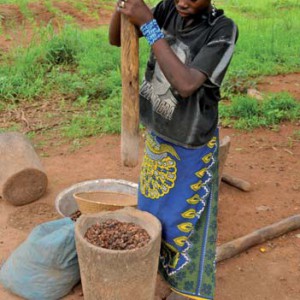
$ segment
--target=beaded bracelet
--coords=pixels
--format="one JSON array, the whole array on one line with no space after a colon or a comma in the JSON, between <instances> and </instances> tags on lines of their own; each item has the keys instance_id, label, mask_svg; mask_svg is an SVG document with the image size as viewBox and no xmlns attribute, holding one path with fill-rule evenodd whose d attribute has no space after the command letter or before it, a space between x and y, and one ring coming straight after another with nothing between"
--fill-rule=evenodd
<instances>
[{"instance_id":1,"label":"beaded bracelet","mask_svg":"<svg viewBox=\"0 0 300 300\"><path fill-rule=\"evenodd\" d=\"M151 46L158 40L164 38L164 35L155 19L152 19L152 20L144 24L140 27L140 29L142 33L145 37L150 45Z\"/></svg>"}]
</instances>

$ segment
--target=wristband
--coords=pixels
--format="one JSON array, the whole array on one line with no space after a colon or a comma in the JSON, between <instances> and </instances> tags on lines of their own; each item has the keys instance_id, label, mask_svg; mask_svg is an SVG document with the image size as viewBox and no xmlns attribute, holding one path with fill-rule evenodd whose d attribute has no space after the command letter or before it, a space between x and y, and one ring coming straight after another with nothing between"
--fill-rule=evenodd
<instances>
[{"instance_id":1,"label":"wristband","mask_svg":"<svg viewBox=\"0 0 300 300\"><path fill-rule=\"evenodd\" d=\"M152 19L152 20L144 24L140 27L140 29L142 33L147 40L151 47L157 40L164 38L164 35L155 19Z\"/></svg>"}]
</instances>

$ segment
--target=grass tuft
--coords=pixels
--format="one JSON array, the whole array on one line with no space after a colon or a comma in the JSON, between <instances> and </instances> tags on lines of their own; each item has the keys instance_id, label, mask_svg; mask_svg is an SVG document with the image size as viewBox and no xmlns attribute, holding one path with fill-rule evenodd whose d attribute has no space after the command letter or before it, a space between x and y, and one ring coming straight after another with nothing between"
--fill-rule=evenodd
<instances>
[{"instance_id":1,"label":"grass tuft","mask_svg":"<svg viewBox=\"0 0 300 300\"><path fill-rule=\"evenodd\" d=\"M241 95L233 97L230 105L226 104L220 103L220 117L223 126L231 126L235 128L249 130L260 127L271 127L279 124L284 121L294 121L300 119L300 104L287 93L279 93L277 94L268 94L265 100L261 101L256 100L256 99Z\"/></svg>"}]
</instances>

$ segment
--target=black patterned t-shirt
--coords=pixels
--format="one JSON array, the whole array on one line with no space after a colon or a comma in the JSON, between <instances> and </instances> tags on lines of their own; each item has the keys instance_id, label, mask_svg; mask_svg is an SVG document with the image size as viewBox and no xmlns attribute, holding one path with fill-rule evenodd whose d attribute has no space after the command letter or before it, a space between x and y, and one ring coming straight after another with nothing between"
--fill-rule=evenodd
<instances>
[{"instance_id":1,"label":"black patterned t-shirt","mask_svg":"<svg viewBox=\"0 0 300 300\"><path fill-rule=\"evenodd\" d=\"M208 78L205 83L190 96L183 99L172 87L162 72L152 51L148 62L144 80L140 89L140 115L142 124L164 139L178 145L190 148L200 147L210 140L214 133L218 123L218 103L220 99L220 86L232 56L237 37L237 28L233 21L225 16L222 10L217 10L215 18L210 14L197 15L188 27L183 26L184 20L177 12L173 0L166 0L158 4L154 10L154 17L165 34L165 38L178 58L189 67L196 69L207 75Z\"/></svg>"}]
</instances>

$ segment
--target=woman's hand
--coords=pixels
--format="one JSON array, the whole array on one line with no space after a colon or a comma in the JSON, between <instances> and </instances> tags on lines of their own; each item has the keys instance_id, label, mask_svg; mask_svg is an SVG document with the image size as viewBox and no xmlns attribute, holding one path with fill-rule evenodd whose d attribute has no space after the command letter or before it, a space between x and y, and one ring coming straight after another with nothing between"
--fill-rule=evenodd
<instances>
[{"instance_id":1,"label":"woman's hand","mask_svg":"<svg viewBox=\"0 0 300 300\"><path fill-rule=\"evenodd\" d=\"M117 11L127 16L130 22L138 27L139 27L153 19L153 15L151 11L147 5L141 0L118 0L117 5Z\"/></svg>"}]
</instances>

